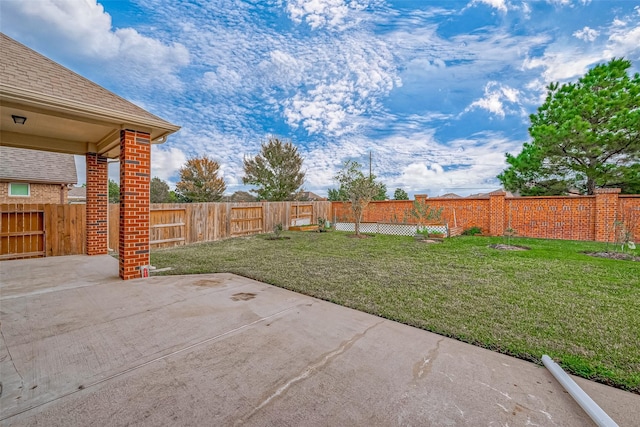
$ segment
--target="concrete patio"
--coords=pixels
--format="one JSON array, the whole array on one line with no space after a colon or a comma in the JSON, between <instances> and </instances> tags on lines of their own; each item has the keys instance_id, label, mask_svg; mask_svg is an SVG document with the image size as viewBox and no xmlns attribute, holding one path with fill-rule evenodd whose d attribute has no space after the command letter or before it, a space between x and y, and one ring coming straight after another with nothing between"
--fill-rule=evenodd
<instances>
[{"instance_id":1,"label":"concrete patio","mask_svg":"<svg viewBox=\"0 0 640 427\"><path fill-rule=\"evenodd\" d=\"M350 425L359 426L531 425L592 426L590 419L544 368L414 328L231 274L155 277L125 281L117 279L117 260L107 256L75 256L0 262L1 314L0 368L2 385L0 425L93 425L222 425L279 426ZM577 378L578 384L621 426L638 425L640 396Z\"/></svg>"}]
</instances>

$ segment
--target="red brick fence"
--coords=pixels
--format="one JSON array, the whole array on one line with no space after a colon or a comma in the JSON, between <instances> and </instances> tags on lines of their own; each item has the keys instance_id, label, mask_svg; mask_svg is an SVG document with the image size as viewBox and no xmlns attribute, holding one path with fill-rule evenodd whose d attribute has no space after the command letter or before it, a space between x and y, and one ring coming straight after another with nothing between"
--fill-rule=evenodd
<instances>
[{"instance_id":1,"label":"red brick fence","mask_svg":"<svg viewBox=\"0 0 640 427\"><path fill-rule=\"evenodd\" d=\"M640 195L620 195L620 189L599 189L594 196L506 197L505 193L497 192L487 197L450 199L446 198L429 198L425 195L416 195L416 200L427 203L431 208L442 209L442 221L450 226L465 229L475 226L480 227L485 235L502 236L509 228L520 236L566 240L615 241L615 236L623 227L631 232L633 240L640 241ZM414 201L383 201L372 202L364 212L363 222L416 223L410 212ZM332 217L334 222L353 221L349 205L341 202L332 202Z\"/></svg>"}]
</instances>

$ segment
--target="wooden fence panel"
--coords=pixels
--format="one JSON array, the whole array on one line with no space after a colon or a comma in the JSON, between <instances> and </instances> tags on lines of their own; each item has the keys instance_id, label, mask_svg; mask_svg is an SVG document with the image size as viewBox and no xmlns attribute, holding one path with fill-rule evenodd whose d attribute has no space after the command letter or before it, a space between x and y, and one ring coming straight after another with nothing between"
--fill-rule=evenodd
<instances>
[{"instance_id":1,"label":"wooden fence panel","mask_svg":"<svg viewBox=\"0 0 640 427\"><path fill-rule=\"evenodd\" d=\"M119 203L109 204L108 210L109 214L108 223L108 248L113 251L118 252L119 248Z\"/></svg>"},{"instance_id":2,"label":"wooden fence panel","mask_svg":"<svg viewBox=\"0 0 640 427\"><path fill-rule=\"evenodd\" d=\"M304 216L313 224L317 223L317 217L330 218L331 202L248 202L246 203L209 203L151 204L150 231L152 248L169 247L176 245L219 240L237 236L271 232L276 224L281 223L286 230L291 222L292 211L300 218ZM109 248L117 251L119 240L119 205L109 205Z\"/></svg>"},{"instance_id":3,"label":"wooden fence panel","mask_svg":"<svg viewBox=\"0 0 640 427\"><path fill-rule=\"evenodd\" d=\"M86 210L85 205L80 204L68 205L62 205L48 204L44 205L45 229L47 235L46 244L46 256L60 256L82 254L86 253Z\"/></svg>"},{"instance_id":4,"label":"wooden fence panel","mask_svg":"<svg viewBox=\"0 0 640 427\"><path fill-rule=\"evenodd\" d=\"M310 225L314 223L313 220L313 214L314 208L312 204L295 204L291 206L290 222L290 226Z\"/></svg>"},{"instance_id":5,"label":"wooden fence panel","mask_svg":"<svg viewBox=\"0 0 640 427\"><path fill-rule=\"evenodd\" d=\"M264 230L264 225L263 206L232 206L230 218L231 236L249 235L262 233Z\"/></svg>"},{"instance_id":6,"label":"wooden fence panel","mask_svg":"<svg viewBox=\"0 0 640 427\"><path fill-rule=\"evenodd\" d=\"M1 236L0 249L0 259L27 258L33 257L73 255L86 253L85 245L86 237L86 212L85 205L31 204L2 204L0 208L2 213L0 221Z\"/></svg>"},{"instance_id":7,"label":"wooden fence panel","mask_svg":"<svg viewBox=\"0 0 640 427\"><path fill-rule=\"evenodd\" d=\"M0 259L15 259L41 257L45 255L45 247L46 235L45 230L43 205L29 204L2 204L0 218Z\"/></svg>"},{"instance_id":8,"label":"wooden fence panel","mask_svg":"<svg viewBox=\"0 0 640 427\"><path fill-rule=\"evenodd\" d=\"M182 245L186 243L185 231L186 227L186 208L159 208L155 207L150 210L150 244L154 248L171 247L177 245Z\"/></svg>"}]
</instances>

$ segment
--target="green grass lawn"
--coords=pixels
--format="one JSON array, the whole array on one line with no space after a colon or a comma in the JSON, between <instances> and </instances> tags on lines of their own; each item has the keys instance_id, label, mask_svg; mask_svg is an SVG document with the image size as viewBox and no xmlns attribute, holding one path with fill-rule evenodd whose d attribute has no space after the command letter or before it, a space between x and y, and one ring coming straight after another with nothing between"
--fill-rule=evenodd
<instances>
[{"instance_id":1,"label":"green grass lawn","mask_svg":"<svg viewBox=\"0 0 640 427\"><path fill-rule=\"evenodd\" d=\"M640 393L640 262L596 258L585 255L581 251L601 251L607 246L599 243L515 238L510 243L531 247L530 251L504 251L488 248L491 243L506 243L505 238L461 237L447 239L441 244L425 244L408 237L378 235L367 239L350 239L346 233L290 233L283 233L290 240L267 240L265 236L255 236L154 251L151 255L152 264L158 268L173 267L169 274L230 272L343 305L497 351L539 363L543 354L549 354L571 373Z\"/></svg>"}]
</instances>

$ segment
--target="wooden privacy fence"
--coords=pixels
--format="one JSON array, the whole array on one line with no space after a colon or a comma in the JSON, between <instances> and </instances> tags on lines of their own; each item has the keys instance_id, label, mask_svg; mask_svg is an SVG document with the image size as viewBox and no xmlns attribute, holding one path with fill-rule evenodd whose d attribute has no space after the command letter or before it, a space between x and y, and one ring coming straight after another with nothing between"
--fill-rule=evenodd
<instances>
[{"instance_id":1,"label":"wooden privacy fence","mask_svg":"<svg viewBox=\"0 0 640 427\"><path fill-rule=\"evenodd\" d=\"M13 259L81 254L85 253L86 227L85 205L27 204L0 204L0 259Z\"/></svg>"},{"instance_id":2,"label":"wooden privacy fence","mask_svg":"<svg viewBox=\"0 0 640 427\"><path fill-rule=\"evenodd\" d=\"M161 248L207 241L214 241L232 237L271 232L276 224L282 224L284 229L302 222L310 224L317 223L318 217L329 218L331 210L331 202L319 201L321 202L266 202L244 203L194 203L172 204L150 204L150 240L151 248ZM119 240L119 205L113 203L109 208L109 248L117 251Z\"/></svg>"}]
</instances>

